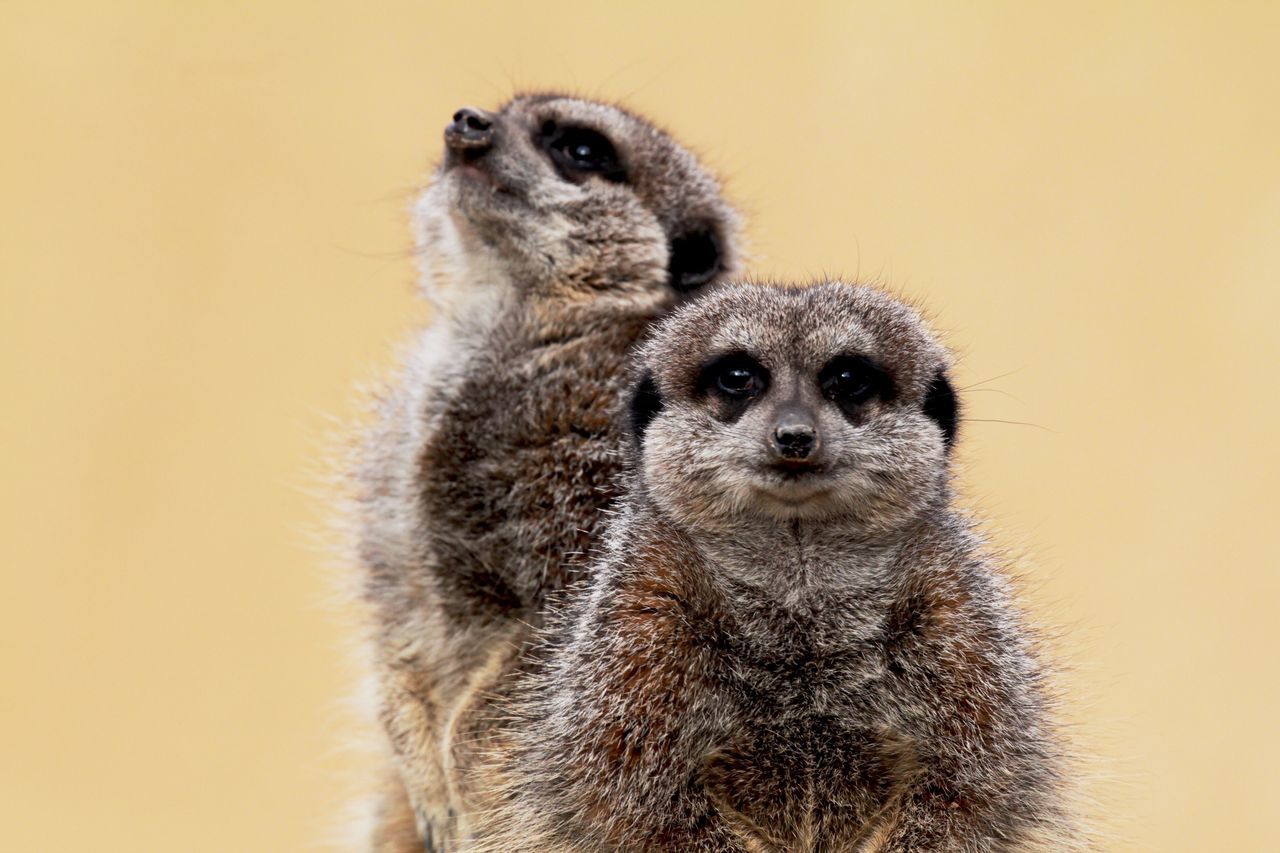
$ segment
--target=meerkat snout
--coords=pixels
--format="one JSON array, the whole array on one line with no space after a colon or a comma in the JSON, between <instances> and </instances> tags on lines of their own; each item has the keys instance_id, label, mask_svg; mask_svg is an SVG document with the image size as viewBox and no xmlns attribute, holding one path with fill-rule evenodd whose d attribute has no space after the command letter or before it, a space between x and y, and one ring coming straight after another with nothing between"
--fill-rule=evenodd
<instances>
[{"instance_id":1,"label":"meerkat snout","mask_svg":"<svg viewBox=\"0 0 1280 853\"><path fill-rule=\"evenodd\" d=\"M790 404L781 408L776 416L776 421L771 437L771 446L782 462L790 463L807 463L817 458L821 443L819 432L814 425L816 418L813 412L803 404Z\"/></svg>"},{"instance_id":2,"label":"meerkat snout","mask_svg":"<svg viewBox=\"0 0 1280 853\"><path fill-rule=\"evenodd\" d=\"M494 135L494 116L472 107L463 107L453 114L451 123L445 127L444 135L446 146L452 151L481 153L492 147Z\"/></svg>"},{"instance_id":3,"label":"meerkat snout","mask_svg":"<svg viewBox=\"0 0 1280 853\"><path fill-rule=\"evenodd\" d=\"M463 107L454 113L451 121L444 130L444 137L446 148L446 165L461 166L476 166L480 160L494 148L495 144L497 116L471 107Z\"/></svg>"}]
</instances>

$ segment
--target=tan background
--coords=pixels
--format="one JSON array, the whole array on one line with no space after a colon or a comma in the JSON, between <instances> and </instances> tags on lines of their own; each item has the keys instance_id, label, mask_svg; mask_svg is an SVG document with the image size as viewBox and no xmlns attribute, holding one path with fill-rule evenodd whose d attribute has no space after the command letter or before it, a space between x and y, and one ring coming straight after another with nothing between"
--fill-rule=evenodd
<instances>
[{"instance_id":1,"label":"tan background","mask_svg":"<svg viewBox=\"0 0 1280 853\"><path fill-rule=\"evenodd\" d=\"M762 3L752 8L681 1L626 8L610 3L9 3L0 10L0 455L3 586L0 590L0 846L13 850L308 850L324 844L355 767L342 700L353 682L316 535L328 511L318 475L332 417L349 424L358 412L353 389L388 366L390 347L417 319L404 210L408 193L435 160L449 113L464 103L494 107L517 87L555 87L626 99L708 156L750 217L756 272L805 277L826 271L879 279L926 301L960 355L971 420L962 439L963 483L1002 545L1028 557L1044 615L1066 631L1082 737L1096 749L1102 808L1122 824L1110 850L1278 850L1276 444L1280 228L1280 13L1276 4Z\"/></svg>"}]
</instances>

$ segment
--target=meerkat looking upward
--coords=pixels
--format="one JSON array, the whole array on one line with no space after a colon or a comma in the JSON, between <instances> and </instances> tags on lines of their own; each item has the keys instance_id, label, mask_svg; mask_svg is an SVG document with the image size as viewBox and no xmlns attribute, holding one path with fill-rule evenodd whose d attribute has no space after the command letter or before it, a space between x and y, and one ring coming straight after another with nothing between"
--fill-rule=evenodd
<instances>
[{"instance_id":1,"label":"meerkat looking upward","mask_svg":"<svg viewBox=\"0 0 1280 853\"><path fill-rule=\"evenodd\" d=\"M519 96L496 112L461 108L445 129L445 160L414 210L424 293L436 309L432 324L413 344L400 377L383 399L359 464L359 554L370 608L381 721L390 740L403 790L393 784L373 844L381 849L442 847L467 830L467 795L456 771L487 724L484 712L493 683L506 682L532 629L542 623L542 603L571 580L570 556L593 547L601 511L614 497L623 434L613 420L625 381L627 350L684 295L732 271L737 261L736 221L714 178L666 133L619 107L556 95Z\"/></svg>"},{"instance_id":2,"label":"meerkat looking upward","mask_svg":"<svg viewBox=\"0 0 1280 853\"><path fill-rule=\"evenodd\" d=\"M495 794L471 849L489 851L963 851L1064 850L1076 843L1060 800L1061 770L1040 666L1002 578L964 517L951 507L949 459L959 417L946 354L914 311L872 288L829 282L817 286L739 285L705 295L660 325L640 356L643 377L634 396L635 472L585 588L550 628L539 665L511 695L506 726L482 774Z\"/></svg>"}]
</instances>

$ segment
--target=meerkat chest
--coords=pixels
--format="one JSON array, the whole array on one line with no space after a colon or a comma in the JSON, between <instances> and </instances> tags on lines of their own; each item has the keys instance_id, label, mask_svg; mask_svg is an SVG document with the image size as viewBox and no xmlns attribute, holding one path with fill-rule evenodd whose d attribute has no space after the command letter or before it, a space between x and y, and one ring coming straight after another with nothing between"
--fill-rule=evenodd
<instances>
[{"instance_id":1,"label":"meerkat chest","mask_svg":"<svg viewBox=\"0 0 1280 853\"><path fill-rule=\"evenodd\" d=\"M887 799L909 760L910 749L888 724L882 700L887 670L877 620L869 618L842 628L795 624L793 615L771 609L750 628L739 627L736 639L722 654L726 706L733 707L716 748L708 755L704 777L707 794L734 832L762 849L810 850L851 849Z\"/></svg>"},{"instance_id":2,"label":"meerkat chest","mask_svg":"<svg viewBox=\"0 0 1280 853\"><path fill-rule=\"evenodd\" d=\"M887 673L885 604L875 592L798 597L799 602L754 596L740 599L719 622L717 657L725 691L750 715L764 709L766 716L782 712L870 716L880 686Z\"/></svg>"},{"instance_id":3,"label":"meerkat chest","mask_svg":"<svg viewBox=\"0 0 1280 853\"><path fill-rule=\"evenodd\" d=\"M850 719L814 714L757 720L745 725L721 747L708 757L703 777L707 794L721 816L739 837L756 844L748 849L803 851L851 849L892 793L902 762L901 747L879 729Z\"/></svg>"}]
</instances>

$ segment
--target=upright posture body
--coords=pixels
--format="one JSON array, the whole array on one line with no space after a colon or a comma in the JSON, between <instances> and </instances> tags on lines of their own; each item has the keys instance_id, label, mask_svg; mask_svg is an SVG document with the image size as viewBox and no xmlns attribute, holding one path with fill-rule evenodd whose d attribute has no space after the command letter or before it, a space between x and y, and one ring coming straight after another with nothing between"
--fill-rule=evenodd
<instances>
[{"instance_id":1,"label":"upright posture body","mask_svg":"<svg viewBox=\"0 0 1280 853\"><path fill-rule=\"evenodd\" d=\"M476 849L499 851L992 851L1069 848L1072 834L1059 801L1060 770L1034 647L1015 615L1006 585L964 517L951 508L948 459L958 417L945 353L912 310L871 288L832 283L803 288L743 284L706 295L663 323L644 350L634 409L636 472L586 589L549 633L540 668L529 673L484 775L498 792Z\"/></svg>"},{"instance_id":2,"label":"upright posture body","mask_svg":"<svg viewBox=\"0 0 1280 853\"><path fill-rule=\"evenodd\" d=\"M424 290L436 309L432 325L411 347L403 373L383 401L360 463L360 544L379 687L380 715L397 760L374 840L377 850L442 849L467 832L469 794L459 782L470 744L482 737L493 683L507 683L547 596L572 581L570 561L593 546L602 508L614 497L622 434L615 424L629 347L680 297L733 269L735 222L713 178L668 135L619 108L566 97L520 96L496 113L462 108L445 130L446 160L414 211Z\"/></svg>"}]
</instances>

